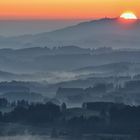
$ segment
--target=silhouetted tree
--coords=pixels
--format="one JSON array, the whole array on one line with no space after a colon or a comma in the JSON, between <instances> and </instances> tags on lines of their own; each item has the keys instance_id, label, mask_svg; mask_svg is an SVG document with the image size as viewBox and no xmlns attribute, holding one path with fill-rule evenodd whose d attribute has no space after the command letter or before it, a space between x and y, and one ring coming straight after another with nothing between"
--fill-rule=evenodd
<instances>
[{"instance_id":1,"label":"silhouetted tree","mask_svg":"<svg viewBox=\"0 0 140 140\"><path fill-rule=\"evenodd\" d=\"M66 111L67 108L66 103L62 103L61 107L61 111L63 112L67 112Z\"/></svg>"},{"instance_id":2,"label":"silhouetted tree","mask_svg":"<svg viewBox=\"0 0 140 140\"><path fill-rule=\"evenodd\" d=\"M9 104L8 103L7 99L3 98L0 98L0 107L5 107Z\"/></svg>"}]
</instances>

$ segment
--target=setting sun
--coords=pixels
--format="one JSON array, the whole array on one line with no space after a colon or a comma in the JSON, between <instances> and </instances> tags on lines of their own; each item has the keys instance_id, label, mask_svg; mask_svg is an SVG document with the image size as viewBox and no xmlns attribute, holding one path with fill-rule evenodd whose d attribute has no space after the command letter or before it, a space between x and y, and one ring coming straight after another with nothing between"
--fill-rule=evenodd
<instances>
[{"instance_id":1,"label":"setting sun","mask_svg":"<svg viewBox=\"0 0 140 140\"><path fill-rule=\"evenodd\" d=\"M136 15L132 12L127 12L123 13L120 17L120 18L127 19L138 19Z\"/></svg>"}]
</instances>

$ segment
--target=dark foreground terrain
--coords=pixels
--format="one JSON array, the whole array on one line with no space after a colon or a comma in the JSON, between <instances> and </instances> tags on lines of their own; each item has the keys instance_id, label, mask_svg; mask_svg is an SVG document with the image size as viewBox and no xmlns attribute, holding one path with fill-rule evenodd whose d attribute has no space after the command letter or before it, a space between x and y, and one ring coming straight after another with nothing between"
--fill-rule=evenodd
<instances>
[{"instance_id":1,"label":"dark foreground terrain","mask_svg":"<svg viewBox=\"0 0 140 140\"><path fill-rule=\"evenodd\" d=\"M60 106L54 104L50 102L43 104L30 104L22 101L20 104L16 105L12 111L7 113L0 113L0 120L1 124L0 127L0 131L1 139L5 139L10 140L17 139L19 138L24 139L24 135L26 140L34 139L38 140L51 139L58 139L62 140L73 139L79 140L81 139L85 140L96 139L115 140L113 139L123 140L127 139L128 140L138 140L140 136L140 106L131 106L122 104L107 102L91 102L83 103L82 107L76 108L67 108L66 104L64 103Z\"/></svg>"}]
</instances>

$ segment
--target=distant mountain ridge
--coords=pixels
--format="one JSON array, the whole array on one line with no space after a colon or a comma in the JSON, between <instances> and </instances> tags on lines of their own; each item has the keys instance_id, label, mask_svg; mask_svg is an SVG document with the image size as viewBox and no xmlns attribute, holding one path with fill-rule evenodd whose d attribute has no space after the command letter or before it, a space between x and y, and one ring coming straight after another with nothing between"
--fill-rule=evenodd
<instances>
[{"instance_id":1,"label":"distant mountain ridge","mask_svg":"<svg viewBox=\"0 0 140 140\"><path fill-rule=\"evenodd\" d=\"M140 21L139 19L137 20L133 23L129 24L121 22L120 22L118 18L114 18L112 19L108 18L104 18L104 19L95 20L87 22L83 22L75 26L71 26L66 28L57 30L50 32L45 32L40 34L30 35L26 35L14 37L10 37L4 38L5 37L0 37L0 44L1 48L5 47L10 48L24 48L42 46L54 47L71 45L78 45L76 46L95 48L107 46L115 48L139 48L140 41L139 39L140 25Z\"/></svg>"}]
</instances>

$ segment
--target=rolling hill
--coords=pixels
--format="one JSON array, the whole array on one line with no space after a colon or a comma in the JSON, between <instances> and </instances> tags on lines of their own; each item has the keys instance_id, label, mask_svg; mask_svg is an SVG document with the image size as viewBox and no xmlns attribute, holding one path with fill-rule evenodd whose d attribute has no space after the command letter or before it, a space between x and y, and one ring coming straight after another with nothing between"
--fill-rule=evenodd
<instances>
[{"instance_id":1,"label":"rolling hill","mask_svg":"<svg viewBox=\"0 0 140 140\"><path fill-rule=\"evenodd\" d=\"M105 18L103 19L95 20L87 22L83 22L75 26L71 26L66 28L57 30L50 32L46 32L38 34L32 35L27 35L12 37L0 37L0 44L1 48L5 47L10 48L24 48L40 46L45 46L52 47L56 46L77 45L82 47L86 47L95 48L107 46L115 48L139 48L140 41L139 39L140 25L140 21L139 19L132 23L126 23L120 22L118 18L111 19L109 18Z\"/></svg>"}]
</instances>

